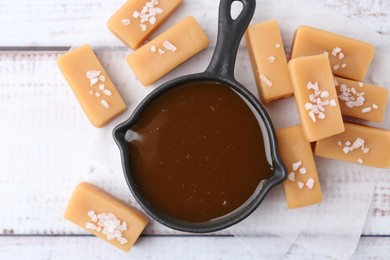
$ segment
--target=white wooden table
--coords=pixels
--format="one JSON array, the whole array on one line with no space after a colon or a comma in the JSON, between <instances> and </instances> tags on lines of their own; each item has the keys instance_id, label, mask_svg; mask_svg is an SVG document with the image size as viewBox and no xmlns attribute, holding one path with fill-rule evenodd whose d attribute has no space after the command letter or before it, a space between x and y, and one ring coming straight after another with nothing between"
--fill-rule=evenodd
<instances>
[{"instance_id":1,"label":"white wooden table","mask_svg":"<svg viewBox=\"0 0 390 260\"><path fill-rule=\"evenodd\" d=\"M94 167L86 164L86 157L93 142L90 138L100 131L92 127L82 113L73 95L62 79L55 62L57 56L67 51L84 32L84 24L91 19L96 19L102 9L109 8L115 11L125 0L39 0L35 1L21 0L0 0L0 214L0 259L117 259L130 257L134 259L242 259L255 257L239 244L233 236L225 232L215 234L195 236L173 231L152 222L130 254L125 254L85 232L63 219L62 215L69 197L75 185L82 180L98 178L97 182L108 191L124 199L131 196L123 181L120 187L111 179L122 178L109 173L93 175ZM354 257L358 259L378 258L385 259L390 257L390 178L385 178L377 185L365 226ZM385 37L390 38L390 1L372 0L320 0L322 4L344 15L361 21ZM207 0L185 0L184 11L200 19L217 10L206 10ZM302 250L286 258L309 258L314 257ZM272 237L259 237L263 241L274 247ZM213 39L209 50L211 54L216 35L208 35ZM133 100L127 100L132 106L137 103ZM196 7L189 11L186 5ZM88 171L92 174L86 177L84 173ZM240 52L245 53L246 49L240 48ZM260 1L263 6L267 1Z\"/></svg>"}]
</instances>

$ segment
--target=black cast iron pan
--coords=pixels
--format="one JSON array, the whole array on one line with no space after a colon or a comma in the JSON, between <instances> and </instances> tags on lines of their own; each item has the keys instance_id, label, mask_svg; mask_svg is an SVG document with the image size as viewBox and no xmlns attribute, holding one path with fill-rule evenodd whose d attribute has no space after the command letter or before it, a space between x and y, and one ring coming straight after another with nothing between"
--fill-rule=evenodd
<instances>
[{"instance_id":1,"label":"black cast iron pan","mask_svg":"<svg viewBox=\"0 0 390 260\"><path fill-rule=\"evenodd\" d=\"M196 233L203 233L217 231L228 227L241 221L251 214L259 205L263 200L271 188L280 183L287 177L287 171L278 154L276 135L270 119L265 110L256 97L251 94L245 87L235 80L234 75L234 67L239 44L245 31L251 20L255 10L256 4L256 0L221 0L219 8L219 18L218 37L216 47L209 66L205 72L181 77L170 81L157 88L142 101L135 110L129 119L116 127L113 132L114 138L121 152L122 164L127 183L136 200L149 215L164 225L177 230ZM238 93L251 108L258 120L267 141L268 142L264 144L268 147L269 159L273 169L273 176L268 180L264 182L258 192L246 203L237 210L217 219L204 222L189 222L173 218L162 214L156 210L144 199L137 186L132 175L129 146L125 138L126 132L134 126L148 104L163 94L177 87L196 82L215 82L229 87ZM243 8L239 16L234 21L231 17L231 6L234 1L239 1L243 4Z\"/></svg>"}]
</instances>

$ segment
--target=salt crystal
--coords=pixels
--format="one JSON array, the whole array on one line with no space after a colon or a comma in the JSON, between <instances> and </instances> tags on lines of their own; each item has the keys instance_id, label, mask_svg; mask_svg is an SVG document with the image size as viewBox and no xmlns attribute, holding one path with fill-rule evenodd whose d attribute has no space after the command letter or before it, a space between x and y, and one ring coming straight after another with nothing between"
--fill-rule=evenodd
<instances>
[{"instance_id":1,"label":"salt crystal","mask_svg":"<svg viewBox=\"0 0 390 260\"><path fill-rule=\"evenodd\" d=\"M363 164L363 160L360 158L359 157L357 161L359 164Z\"/></svg>"},{"instance_id":2,"label":"salt crystal","mask_svg":"<svg viewBox=\"0 0 390 260\"><path fill-rule=\"evenodd\" d=\"M142 31L146 31L147 30L147 26L144 24L140 24L141 29Z\"/></svg>"},{"instance_id":3,"label":"salt crystal","mask_svg":"<svg viewBox=\"0 0 390 260\"><path fill-rule=\"evenodd\" d=\"M110 90L106 89L102 91L104 92L103 93L108 96L112 96L112 94Z\"/></svg>"},{"instance_id":4,"label":"salt crystal","mask_svg":"<svg viewBox=\"0 0 390 260\"><path fill-rule=\"evenodd\" d=\"M282 46L278 43L276 43L275 46L275 48L280 48Z\"/></svg>"},{"instance_id":5,"label":"salt crystal","mask_svg":"<svg viewBox=\"0 0 390 260\"><path fill-rule=\"evenodd\" d=\"M372 106L373 109L378 109L379 108L378 105L374 104Z\"/></svg>"},{"instance_id":6,"label":"salt crystal","mask_svg":"<svg viewBox=\"0 0 390 260\"><path fill-rule=\"evenodd\" d=\"M104 75L100 75L99 78L99 80L105 82L106 79Z\"/></svg>"},{"instance_id":7,"label":"salt crystal","mask_svg":"<svg viewBox=\"0 0 390 260\"><path fill-rule=\"evenodd\" d=\"M110 107L107 101L103 99L102 98L101 103L106 109L109 109Z\"/></svg>"},{"instance_id":8,"label":"salt crystal","mask_svg":"<svg viewBox=\"0 0 390 260\"><path fill-rule=\"evenodd\" d=\"M302 162L300 161L293 163L292 166L293 171L296 171L302 164Z\"/></svg>"},{"instance_id":9,"label":"salt crystal","mask_svg":"<svg viewBox=\"0 0 390 260\"><path fill-rule=\"evenodd\" d=\"M364 85L364 83L362 82L360 82L358 83L359 87L363 87Z\"/></svg>"},{"instance_id":10,"label":"salt crystal","mask_svg":"<svg viewBox=\"0 0 390 260\"><path fill-rule=\"evenodd\" d=\"M371 107L367 107L362 109L362 113L366 113L371 112Z\"/></svg>"},{"instance_id":11,"label":"salt crystal","mask_svg":"<svg viewBox=\"0 0 390 260\"><path fill-rule=\"evenodd\" d=\"M326 106L330 104L330 101L328 100L324 100L326 101L322 101L320 104L324 106Z\"/></svg>"},{"instance_id":12,"label":"salt crystal","mask_svg":"<svg viewBox=\"0 0 390 260\"><path fill-rule=\"evenodd\" d=\"M338 70L340 66L337 64L333 66L333 70L336 71Z\"/></svg>"},{"instance_id":13,"label":"salt crystal","mask_svg":"<svg viewBox=\"0 0 390 260\"><path fill-rule=\"evenodd\" d=\"M337 54L341 52L341 48L337 47L332 50L332 54L333 56L337 56Z\"/></svg>"},{"instance_id":14,"label":"salt crystal","mask_svg":"<svg viewBox=\"0 0 390 260\"><path fill-rule=\"evenodd\" d=\"M157 14L156 9L157 8L149 8L149 15L150 13L152 19L152 17L156 18L154 16Z\"/></svg>"},{"instance_id":15,"label":"salt crystal","mask_svg":"<svg viewBox=\"0 0 390 260\"><path fill-rule=\"evenodd\" d=\"M100 97L100 93L99 92L95 92L95 96L98 97Z\"/></svg>"},{"instance_id":16,"label":"salt crystal","mask_svg":"<svg viewBox=\"0 0 390 260\"><path fill-rule=\"evenodd\" d=\"M306 186L310 189L312 189L314 185L314 180L311 178L310 177L306 183Z\"/></svg>"},{"instance_id":17,"label":"salt crystal","mask_svg":"<svg viewBox=\"0 0 390 260\"><path fill-rule=\"evenodd\" d=\"M345 146L350 146L351 144L351 142L350 141L346 141L345 144Z\"/></svg>"},{"instance_id":18,"label":"salt crystal","mask_svg":"<svg viewBox=\"0 0 390 260\"><path fill-rule=\"evenodd\" d=\"M137 11L134 11L133 16L133 17L137 19L140 15L141 14Z\"/></svg>"},{"instance_id":19,"label":"salt crystal","mask_svg":"<svg viewBox=\"0 0 390 260\"><path fill-rule=\"evenodd\" d=\"M155 25L156 19L153 15L151 18L150 16L149 23L153 25L154 23Z\"/></svg>"},{"instance_id":20,"label":"salt crystal","mask_svg":"<svg viewBox=\"0 0 390 260\"><path fill-rule=\"evenodd\" d=\"M326 116L325 115L323 112L320 112L317 117L317 118L322 120L325 119Z\"/></svg>"},{"instance_id":21,"label":"salt crystal","mask_svg":"<svg viewBox=\"0 0 390 260\"><path fill-rule=\"evenodd\" d=\"M347 154L352 150L348 147L344 147L343 150L344 153Z\"/></svg>"},{"instance_id":22,"label":"salt crystal","mask_svg":"<svg viewBox=\"0 0 390 260\"><path fill-rule=\"evenodd\" d=\"M148 7L146 6L144 6L141 11L141 14L146 14L148 11Z\"/></svg>"},{"instance_id":23,"label":"salt crystal","mask_svg":"<svg viewBox=\"0 0 390 260\"><path fill-rule=\"evenodd\" d=\"M309 97L310 101L314 103L316 103L316 99L314 94L310 94Z\"/></svg>"},{"instance_id":24,"label":"salt crystal","mask_svg":"<svg viewBox=\"0 0 390 260\"><path fill-rule=\"evenodd\" d=\"M334 82L335 86L339 86L339 84L336 78L335 80L334 78Z\"/></svg>"},{"instance_id":25,"label":"salt crystal","mask_svg":"<svg viewBox=\"0 0 390 260\"><path fill-rule=\"evenodd\" d=\"M165 51L159 48L158 49L158 53L161 55L165 53Z\"/></svg>"},{"instance_id":26,"label":"salt crystal","mask_svg":"<svg viewBox=\"0 0 390 260\"><path fill-rule=\"evenodd\" d=\"M149 20L149 16L144 14L141 14L140 24L141 23L142 24Z\"/></svg>"},{"instance_id":27,"label":"salt crystal","mask_svg":"<svg viewBox=\"0 0 390 260\"><path fill-rule=\"evenodd\" d=\"M125 221L123 221L121 226L121 230L124 231L128 230L127 229L127 222Z\"/></svg>"},{"instance_id":28,"label":"salt crystal","mask_svg":"<svg viewBox=\"0 0 390 260\"><path fill-rule=\"evenodd\" d=\"M303 167L299 169L300 174L302 174L302 175L307 173L307 169L304 167Z\"/></svg>"},{"instance_id":29,"label":"salt crystal","mask_svg":"<svg viewBox=\"0 0 390 260\"><path fill-rule=\"evenodd\" d=\"M157 14L159 14L163 13L163 9L162 9L158 7L156 8L155 9Z\"/></svg>"},{"instance_id":30,"label":"salt crystal","mask_svg":"<svg viewBox=\"0 0 390 260\"><path fill-rule=\"evenodd\" d=\"M272 82L265 76L266 75L260 74L260 78L267 86L272 87Z\"/></svg>"},{"instance_id":31,"label":"salt crystal","mask_svg":"<svg viewBox=\"0 0 390 260\"><path fill-rule=\"evenodd\" d=\"M310 111L309 114L310 117L315 124L316 120L314 113L312 112L314 111Z\"/></svg>"},{"instance_id":32,"label":"salt crystal","mask_svg":"<svg viewBox=\"0 0 390 260\"><path fill-rule=\"evenodd\" d=\"M119 244L123 244L121 245L128 243L128 240L126 238L121 237L119 238L116 239L121 243Z\"/></svg>"},{"instance_id":33,"label":"salt crystal","mask_svg":"<svg viewBox=\"0 0 390 260\"><path fill-rule=\"evenodd\" d=\"M329 92L327 91L322 91L320 96L322 97L320 98L324 98L329 97Z\"/></svg>"},{"instance_id":34,"label":"salt crystal","mask_svg":"<svg viewBox=\"0 0 390 260\"><path fill-rule=\"evenodd\" d=\"M151 47L151 52L154 52L152 53L156 52L156 47L157 46L153 45Z\"/></svg>"},{"instance_id":35,"label":"salt crystal","mask_svg":"<svg viewBox=\"0 0 390 260\"><path fill-rule=\"evenodd\" d=\"M324 51L323 54L327 56L329 56L329 53L326 51Z\"/></svg>"},{"instance_id":36,"label":"salt crystal","mask_svg":"<svg viewBox=\"0 0 390 260\"><path fill-rule=\"evenodd\" d=\"M163 42L163 47L164 45L165 49L175 52L177 49L175 45L174 45L170 42L166 40Z\"/></svg>"},{"instance_id":37,"label":"salt crystal","mask_svg":"<svg viewBox=\"0 0 390 260\"><path fill-rule=\"evenodd\" d=\"M353 108L354 106L354 102L352 101L349 101L345 102L345 105L350 108Z\"/></svg>"},{"instance_id":38,"label":"salt crystal","mask_svg":"<svg viewBox=\"0 0 390 260\"><path fill-rule=\"evenodd\" d=\"M99 87L100 90L104 90L105 89L105 85L104 84L100 84Z\"/></svg>"},{"instance_id":39,"label":"salt crystal","mask_svg":"<svg viewBox=\"0 0 390 260\"><path fill-rule=\"evenodd\" d=\"M320 102L322 103L317 104L318 110L322 111L320 112L325 112L325 109L322 104L324 102Z\"/></svg>"},{"instance_id":40,"label":"salt crystal","mask_svg":"<svg viewBox=\"0 0 390 260\"><path fill-rule=\"evenodd\" d=\"M96 213L92 210L88 212L87 215L92 218L95 214Z\"/></svg>"},{"instance_id":41,"label":"salt crystal","mask_svg":"<svg viewBox=\"0 0 390 260\"><path fill-rule=\"evenodd\" d=\"M334 107L338 105L337 104L335 100L333 98L330 102L330 106Z\"/></svg>"},{"instance_id":42,"label":"salt crystal","mask_svg":"<svg viewBox=\"0 0 390 260\"><path fill-rule=\"evenodd\" d=\"M345 63L344 62L341 66L342 68L346 68L347 64Z\"/></svg>"},{"instance_id":43,"label":"salt crystal","mask_svg":"<svg viewBox=\"0 0 390 260\"><path fill-rule=\"evenodd\" d=\"M90 79L97 78L101 73L101 71L93 70L89 71L87 71L86 75L88 79Z\"/></svg>"},{"instance_id":44,"label":"salt crystal","mask_svg":"<svg viewBox=\"0 0 390 260\"><path fill-rule=\"evenodd\" d=\"M368 153L370 149L368 148L362 148L363 153L366 154Z\"/></svg>"},{"instance_id":45,"label":"salt crystal","mask_svg":"<svg viewBox=\"0 0 390 260\"><path fill-rule=\"evenodd\" d=\"M275 61L275 57L273 56L269 56L268 59L269 62L272 63Z\"/></svg>"},{"instance_id":46,"label":"salt crystal","mask_svg":"<svg viewBox=\"0 0 390 260\"><path fill-rule=\"evenodd\" d=\"M296 173L293 172L289 173L288 178L288 180L290 180L292 182L296 181L295 180L295 174Z\"/></svg>"},{"instance_id":47,"label":"salt crystal","mask_svg":"<svg viewBox=\"0 0 390 260\"><path fill-rule=\"evenodd\" d=\"M298 184L297 184L299 189L303 189L304 185L304 183L302 182L298 182Z\"/></svg>"},{"instance_id":48,"label":"salt crystal","mask_svg":"<svg viewBox=\"0 0 390 260\"><path fill-rule=\"evenodd\" d=\"M343 53L341 52L340 51L339 58L341 60L345 57Z\"/></svg>"},{"instance_id":49,"label":"salt crystal","mask_svg":"<svg viewBox=\"0 0 390 260\"><path fill-rule=\"evenodd\" d=\"M92 86L96 84L97 82L98 84L98 78L91 78L90 81L90 86Z\"/></svg>"},{"instance_id":50,"label":"salt crystal","mask_svg":"<svg viewBox=\"0 0 390 260\"><path fill-rule=\"evenodd\" d=\"M342 142L340 141L337 142L339 146L342 146Z\"/></svg>"},{"instance_id":51,"label":"salt crystal","mask_svg":"<svg viewBox=\"0 0 390 260\"><path fill-rule=\"evenodd\" d=\"M91 219L93 222L97 222L98 220L97 215L96 214L92 216Z\"/></svg>"},{"instance_id":52,"label":"salt crystal","mask_svg":"<svg viewBox=\"0 0 390 260\"><path fill-rule=\"evenodd\" d=\"M96 230L97 226L95 224L88 222L85 224L85 228L88 229L92 230Z\"/></svg>"},{"instance_id":53,"label":"salt crystal","mask_svg":"<svg viewBox=\"0 0 390 260\"><path fill-rule=\"evenodd\" d=\"M352 148L355 149L359 148L363 146L365 142L365 140L361 138L357 138L352 145Z\"/></svg>"},{"instance_id":54,"label":"salt crystal","mask_svg":"<svg viewBox=\"0 0 390 260\"><path fill-rule=\"evenodd\" d=\"M309 110L313 107L312 103L307 103L304 105L305 109L305 110Z\"/></svg>"},{"instance_id":55,"label":"salt crystal","mask_svg":"<svg viewBox=\"0 0 390 260\"><path fill-rule=\"evenodd\" d=\"M129 19L123 19L121 20L122 24L122 25L127 26L131 24L131 20Z\"/></svg>"}]
</instances>

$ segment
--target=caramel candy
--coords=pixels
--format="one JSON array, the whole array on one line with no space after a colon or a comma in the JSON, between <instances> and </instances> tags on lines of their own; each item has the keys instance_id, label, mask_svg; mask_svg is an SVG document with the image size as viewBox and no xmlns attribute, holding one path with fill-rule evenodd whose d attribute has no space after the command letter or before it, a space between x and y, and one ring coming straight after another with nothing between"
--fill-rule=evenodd
<instances>
[{"instance_id":1,"label":"caramel candy","mask_svg":"<svg viewBox=\"0 0 390 260\"><path fill-rule=\"evenodd\" d=\"M112 196L101 189L91 184L85 182L79 184L76 188L70 200L65 212L64 217L68 220L124 251L129 251L136 241L147 224L148 220L143 214L136 209Z\"/></svg>"},{"instance_id":2,"label":"caramel candy","mask_svg":"<svg viewBox=\"0 0 390 260\"><path fill-rule=\"evenodd\" d=\"M90 46L88 45L84 45L72 50L63 55L59 56L57 60L58 65L61 71L79 102L82 108L92 124L96 127L102 127L108 123L126 109L126 105Z\"/></svg>"},{"instance_id":3,"label":"caramel candy","mask_svg":"<svg viewBox=\"0 0 390 260\"><path fill-rule=\"evenodd\" d=\"M388 101L389 93L388 89L381 87L364 83L345 79L336 77L335 80L335 84L339 99L340 106L342 114L345 115L369 121L378 122L382 122L384 117Z\"/></svg>"},{"instance_id":4,"label":"caramel candy","mask_svg":"<svg viewBox=\"0 0 390 260\"><path fill-rule=\"evenodd\" d=\"M310 143L306 140L300 125L276 130L278 141L278 146L282 161L283 161L288 169L289 174L287 178L283 183L287 204L288 208L297 208L319 203L322 201L322 193L312 152Z\"/></svg>"},{"instance_id":5,"label":"caramel candy","mask_svg":"<svg viewBox=\"0 0 390 260\"><path fill-rule=\"evenodd\" d=\"M132 0L128 0L109 20L107 26L112 32L127 45L133 49L138 48L147 38L151 34L169 17L172 12L182 4L182 0L152 0L148 1Z\"/></svg>"},{"instance_id":6,"label":"caramel candy","mask_svg":"<svg viewBox=\"0 0 390 260\"><path fill-rule=\"evenodd\" d=\"M258 90L261 98L264 103L268 103L274 100L293 95L293 89L288 70L287 61L277 20L270 21L250 26L245 35L246 42Z\"/></svg>"},{"instance_id":7,"label":"caramel candy","mask_svg":"<svg viewBox=\"0 0 390 260\"><path fill-rule=\"evenodd\" d=\"M153 83L182 63L199 52L207 47L209 41L207 36L200 27L196 20L191 16L182 20L177 24L159 36L129 55L127 58L128 63L142 84L146 86Z\"/></svg>"},{"instance_id":8,"label":"caramel candy","mask_svg":"<svg viewBox=\"0 0 390 260\"><path fill-rule=\"evenodd\" d=\"M319 141L316 143L315 150L315 155L322 157L356 163L382 168L390 168L390 131L382 129L365 126L349 123L345 123L345 132Z\"/></svg>"},{"instance_id":9,"label":"caramel candy","mask_svg":"<svg viewBox=\"0 0 390 260\"><path fill-rule=\"evenodd\" d=\"M315 141L340 133L344 131L343 121L339 106L338 99L335 87L332 73L330 69L329 61L326 55L318 55L314 56L302 57L294 59L289 62L289 68L292 82L294 88L294 92L303 130L307 140L311 142Z\"/></svg>"},{"instance_id":10,"label":"caramel candy","mask_svg":"<svg viewBox=\"0 0 390 260\"><path fill-rule=\"evenodd\" d=\"M326 54L329 58L333 73L338 76L355 80L360 81L364 79L375 53L375 47L371 44L332 33L318 29L306 26L300 26L295 33L294 41L292 49L291 58L322 54Z\"/></svg>"}]
</instances>

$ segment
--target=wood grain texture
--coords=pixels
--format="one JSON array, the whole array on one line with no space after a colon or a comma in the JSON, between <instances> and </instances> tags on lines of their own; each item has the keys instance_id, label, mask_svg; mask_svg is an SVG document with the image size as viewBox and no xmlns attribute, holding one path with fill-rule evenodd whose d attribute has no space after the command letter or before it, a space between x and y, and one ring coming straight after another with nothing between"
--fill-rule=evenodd
<instances>
[{"instance_id":1,"label":"wood grain texture","mask_svg":"<svg viewBox=\"0 0 390 260\"><path fill-rule=\"evenodd\" d=\"M0 199L8 203L0 203L0 210L4 212L8 210L10 214L0 215L0 232L6 233L10 229L16 234L73 234L86 233L62 219L63 210L74 186L81 180L91 179L104 187L108 187L108 191L134 205L138 204L134 200L120 176L113 176L110 170L97 172L97 166L88 164L86 159L89 155L88 143L92 142L91 137L97 132L106 130L96 129L90 126L68 86L64 81L54 61L61 52L14 51L0 54L0 89L0 109L3 124L9 127L0 127L0 156L3 160L2 169L12 169L11 178L0 178L0 187L4 190L11 190L23 187L15 197L13 193L5 193L0 195ZM390 175L384 174L377 187L364 231L364 235L383 235L390 234ZM147 234L178 234L178 232L167 229L153 221L146 231ZM98 52L102 60L115 61L121 59L121 52ZM125 99L132 99L125 93L134 91L123 89ZM15 140L7 137L15 135L21 137ZM21 157L22 163L13 158ZM207 50L204 55L212 55ZM79 171L87 168L91 171ZM45 210L45 214L41 214L40 210ZM137 89L142 86L132 86ZM48 155L45 159L42 154ZM338 181L350 181L342 179ZM13 108L17 105L18 109Z\"/></svg>"},{"instance_id":2,"label":"wood grain texture","mask_svg":"<svg viewBox=\"0 0 390 260\"><path fill-rule=\"evenodd\" d=\"M261 254L249 250L240 244L234 237L228 236L197 236L177 237L155 236L142 236L129 253L125 253L112 247L109 243L104 243L95 237L90 236L76 237L72 236L58 237L50 236L48 237L0 237L0 255L1 259L78 259L151 259L155 260L164 259L224 259L228 260L247 259L282 259L282 257L278 252L280 247L272 237L255 237L254 242L264 247ZM390 237L364 237L359 240L358 249L350 259L387 259L390 254ZM316 259L330 260L330 258L314 254L303 248L298 249L293 247L283 259ZM24 250L20 250L22 245Z\"/></svg>"},{"instance_id":3,"label":"wood grain texture","mask_svg":"<svg viewBox=\"0 0 390 260\"><path fill-rule=\"evenodd\" d=\"M91 179L128 203L136 205L121 176L114 175L109 169L103 170L86 162L90 152L85 148L90 146L96 133L107 134L105 130L98 130L90 126L73 95L60 74L55 62L56 57L64 52L74 43L84 41L90 37L95 41L102 36L99 27L91 25L91 21L102 20L101 17L114 12L126 0L59 0L17 1L5 0L0 2L0 28L2 32L0 39L0 149L0 202L0 259L118 259L131 257L135 259L176 259L191 258L214 259L260 259L257 255L240 246L235 238L228 236L226 230L213 236L191 236L168 229L153 221L135 248L127 255L116 250L64 220L62 216L66 204L74 187L78 182ZM361 238L354 259L385 259L389 257L390 231L390 172L386 171L377 186L363 232L364 235L375 235ZM360 21L390 39L390 0L319 0L318 2L344 15ZM208 11L217 9L218 1L186 1L174 17L170 18L154 35L158 34L189 13L201 18L203 28L216 21L216 13ZM201 54L203 58L196 58L168 75L162 81L178 76L189 68L199 71L206 63L195 64L212 54L211 47ZM252 83L253 78L246 78L242 72L250 69L245 61L246 49L241 46L237 61L237 78L245 85ZM110 51L99 53L107 62L108 70L115 71L117 66L109 61L123 60L123 48L121 52ZM286 259L321 259L302 248L292 248ZM149 91L135 85L132 89L121 88L127 102L133 104L137 102L131 95L131 91L138 91L146 95ZM278 246L271 236L259 236L260 243L272 251ZM126 47L114 37L104 38L103 44ZM211 36L211 45L215 44L216 29L209 29L206 33ZM276 255L269 254L260 258L269 259ZM121 77L116 77L116 84L121 85ZM258 0L259 7L267 1ZM255 87L251 86L251 91L255 91Z\"/></svg>"},{"instance_id":4,"label":"wood grain texture","mask_svg":"<svg viewBox=\"0 0 390 260\"><path fill-rule=\"evenodd\" d=\"M89 22L116 11L125 1L121 0L106 1L104 0L90 0L76 1L58 0L54 1L46 0L41 0L32 2L26 1L11 1L8 0L0 2L0 28L2 28L2 37L0 37L0 46L70 46L84 32L87 25L91 35L96 35L102 30L97 26L90 26ZM383 0L344 0L340 1L330 0L320 0L319 2L343 14L355 19L358 19L369 25L373 30L390 37L390 5L389 1ZM218 5L218 1L186 1L180 8L174 17L168 19L172 22L190 13L198 17L206 17L208 21L213 21L212 18L216 17L216 13L211 13L207 10L215 10ZM107 41L122 44L113 37ZM165 27L164 25L157 33L163 31ZM259 6L264 3L260 1Z\"/></svg>"}]
</instances>

